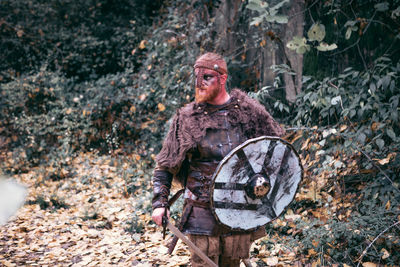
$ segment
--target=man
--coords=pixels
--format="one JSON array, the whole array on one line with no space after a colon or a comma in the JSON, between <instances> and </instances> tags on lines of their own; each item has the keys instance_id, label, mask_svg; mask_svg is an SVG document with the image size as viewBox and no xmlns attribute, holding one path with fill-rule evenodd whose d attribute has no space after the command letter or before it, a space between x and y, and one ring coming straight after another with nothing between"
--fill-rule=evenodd
<instances>
[{"instance_id":1,"label":"man","mask_svg":"<svg viewBox=\"0 0 400 267\"><path fill-rule=\"evenodd\" d=\"M252 232L248 233L230 231L217 223L210 209L210 186L212 176L219 162L234 148L249 139L264 135L273 136L282 136L284 132L262 105L250 98L240 90L234 89L229 95L226 89L226 83L228 76L226 61L219 55L214 53L206 53L197 59L194 66L194 72L196 77L195 90L195 100L177 111L162 148L156 159L157 165L154 172L153 185L154 192L152 217L156 224L161 225L163 216L168 205L168 198L173 178L185 187L184 197L185 201L182 216L181 230L188 235L192 242L220 266L240 266L240 259L249 258L249 250L252 242L266 234L263 227ZM208 266L196 255L192 255L191 262L193 266Z\"/></svg>"}]
</instances>

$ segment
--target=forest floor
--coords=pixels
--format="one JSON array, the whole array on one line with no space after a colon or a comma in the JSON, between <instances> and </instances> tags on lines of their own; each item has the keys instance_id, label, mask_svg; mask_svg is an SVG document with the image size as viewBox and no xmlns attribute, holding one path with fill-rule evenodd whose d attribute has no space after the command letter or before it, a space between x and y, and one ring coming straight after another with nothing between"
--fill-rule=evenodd
<instances>
[{"instance_id":1,"label":"forest floor","mask_svg":"<svg viewBox=\"0 0 400 267\"><path fill-rule=\"evenodd\" d=\"M28 193L26 204L20 208L17 214L5 225L0 227L0 265L11 266L106 266L110 265L129 266L177 266L188 263L189 255L185 247L179 243L173 256L167 255L167 240L163 241L160 229L150 222L151 218L150 213L135 210L138 199L145 197L140 195L132 196L126 194L126 181L118 175L117 167L113 166L115 161L109 156L96 157L90 154L82 154L71 162L76 174L72 177L63 179L45 179L40 168L21 175L15 176L18 182L28 187ZM141 232L133 233L129 229L133 216L140 218L141 222L146 227ZM150 181L136 181L140 183L150 183Z\"/></svg>"},{"instance_id":2,"label":"forest floor","mask_svg":"<svg viewBox=\"0 0 400 267\"><path fill-rule=\"evenodd\" d=\"M126 160L127 156L120 158L113 156L100 156L92 153L82 154L70 160L68 174L64 178L54 175L49 175L53 170L36 167L23 174L12 176L20 183L28 187L28 195L25 203L6 225L0 227L0 266L106 266L110 265L125 266L189 266L189 253L187 248L180 240L172 256L167 254L167 245L173 235L167 234L166 241L162 239L161 229L151 222L151 196L150 169L140 171L140 166L135 169L140 175L136 175L133 184L129 184L125 170L130 170L132 162L139 162L140 158ZM309 263L306 258L297 251L285 246L285 240L270 232L267 236L255 242L251 249L251 261L254 266L305 266L316 266L321 262ZM298 232L293 221L300 218L306 220L311 213L301 209L294 211L290 209L273 224L288 225L293 235ZM315 199L317 193L310 188L311 183L303 183L295 199ZM313 211L314 215L320 211ZM310 251L310 255L316 252Z\"/></svg>"}]
</instances>

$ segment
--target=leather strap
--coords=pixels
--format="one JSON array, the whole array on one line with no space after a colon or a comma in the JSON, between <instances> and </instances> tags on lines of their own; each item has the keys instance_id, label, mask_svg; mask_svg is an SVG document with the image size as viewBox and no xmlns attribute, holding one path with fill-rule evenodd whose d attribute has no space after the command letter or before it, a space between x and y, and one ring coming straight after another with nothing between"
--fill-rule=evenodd
<instances>
[{"instance_id":1,"label":"leather strap","mask_svg":"<svg viewBox=\"0 0 400 267\"><path fill-rule=\"evenodd\" d=\"M187 203L192 206L194 207L198 207L208 209L210 209L210 202L206 202L190 199L185 199L186 203Z\"/></svg>"}]
</instances>

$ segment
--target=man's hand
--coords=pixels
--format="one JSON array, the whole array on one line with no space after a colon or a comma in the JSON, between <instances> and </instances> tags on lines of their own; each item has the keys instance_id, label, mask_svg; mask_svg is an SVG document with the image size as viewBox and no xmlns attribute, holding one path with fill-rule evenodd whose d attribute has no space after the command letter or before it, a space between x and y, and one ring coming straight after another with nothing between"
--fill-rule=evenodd
<instances>
[{"instance_id":1,"label":"man's hand","mask_svg":"<svg viewBox=\"0 0 400 267\"><path fill-rule=\"evenodd\" d=\"M157 225L162 226L162 218L165 212L165 207L161 207L153 210L152 217L153 220ZM167 212L167 216L169 220L170 215L170 211L168 209Z\"/></svg>"}]
</instances>

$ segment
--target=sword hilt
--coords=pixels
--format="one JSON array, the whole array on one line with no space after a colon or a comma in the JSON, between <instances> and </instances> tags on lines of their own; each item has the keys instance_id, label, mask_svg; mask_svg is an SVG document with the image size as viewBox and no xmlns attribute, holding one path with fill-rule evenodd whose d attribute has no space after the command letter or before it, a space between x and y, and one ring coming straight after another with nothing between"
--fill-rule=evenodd
<instances>
[{"instance_id":1,"label":"sword hilt","mask_svg":"<svg viewBox=\"0 0 400 267\"><path fill-rule=\"evenodd\" d=\"M164 215L163 215L162 219L163 235L163 239L165 239L166 234L166 230L168 223L167 207L165 207Z\"/></svg>"},{"instance_id":2,"label":"sword hilt","mask_svg":"<svg viewBox=\"0 0 400 267\"><path fill-rule=\"evenodd\" d=\"M164 214L162 218L163 235L163 239L165 239L167 224L168 226L168 213L167 215L168 209L166 206L165 209ZM184 191L184 189L181 189L168 201L168 205L169 207L173 205L176 200L181 196Z\"/></svg>"}]
</instances>

